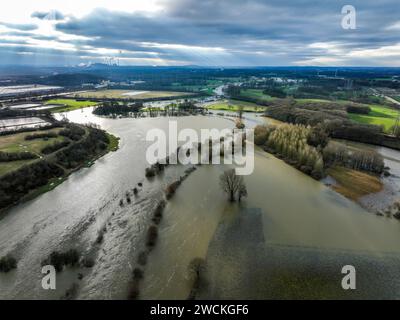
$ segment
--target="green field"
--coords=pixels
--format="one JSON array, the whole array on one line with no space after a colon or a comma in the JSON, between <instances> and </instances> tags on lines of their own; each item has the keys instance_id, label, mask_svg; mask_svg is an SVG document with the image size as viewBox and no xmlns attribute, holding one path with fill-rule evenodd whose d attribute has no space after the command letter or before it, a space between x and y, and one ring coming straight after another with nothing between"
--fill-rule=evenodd
<instances>
[{"instance_id":1,"label":"green field","mask_svg":"<svg viewBox=\"0 0 400 320\"><path fill-rule=\"evenodd\" d=\"M84 98L103 99L122 99L120 100L129 99L139 99L137 100L146 99L164 98L191 95L192 93L172 91L162 91L128 90L115 90L106 90L85 92L73 94L74 97ZM135 92L133 91L143 92L133 95L127 95L128 93Z\"/></svg>"},{"instance_id":2,"label":"green field","mask_svg":"<svg viewBox=\"0 0 400 320\"><path fill-rule=\"evenodd\" d=\"M72 99L52 99L54 100L50 100L45 103L47 105L59 105L61 106L50 109L51 112L62 112L71 111L83 108L88 107L94 106L98 104L97 102L89 101L79 101Z\"/></svg>"},{"instance_id":3,"label":"green field","mask_svg":"<svg viewBox=\"0 0 400 320\"><path fill-rule=\"evenodd\" d=\"M236 100L230 100L224 99L226 100L222 100L214 102L210 104L206 105L206 108L212 110L217 110L234 111L232 112L238 111L240 106L243 107L243 111L250 112L261 112L265 111L266 108L253 103Z\"/></svg>"},{"instance_id":4,"label":"green field","mask_svg":"<svg viewBox=\"0 0 400 320\"><path fill-rule=\"evenodd\" d=\"M370 105L371 111L368 115L353 114L349 114L349 117L356 122L368 124L379 125L383 126L385 131L389 132L391 128L395 123L397 117L399 113L399 111L391 108L377 105Z\"/></svg>"},{"instance_id":5,"label":"green field","mask_svg":"<svg viewBox=\"0 0 400 320\"><path fill-rule=\"evenodd\" d=\"M40 133L47 133L52 132L57 133L62 129L58 128L47 130L42 130L38 132L29 132L13 134L0 137L0 152L22 152L26 151L31 152L37 154L41 154L41 150L46 146L53 143L58 142L65 140L65 138L61 136L58 136L54 138L43 139L25 140L25 136Z\"/></svg>"},{"instance_id":6,"label":"green field","mask_svg":"<svg viewBox=\"0 0 400 320\"><path fill-rule=\"evenodd\" d=\"M5 152L14 153L27 151L35 154L39 156L45 156L40 152L45 146L50 145L56 142L60 142L66 139L60 136L53 138L43 139L25 140L25 136L32 134L37 132L27 132L25 133L21 133L10 135L0 137L0 152ZM26 164L36 161L35 159L30 159L28 160L22 160L6 162L0 162L0 176L6 173L16 169ZM61 130L58 128L54 129L40 131L39 133L53 132L57 133Z\"/></svg>"},{"instance_id":7,"label":"green field","mask_svg":"<svg viewBox=\"0 0 400 320\"><path fill-rule=\"evenodd\" d=\"M246 98L259 99L259 100L268 101L276 99L268 95L264 94L262 89L242 89L240 95Z\"/></svg>"}]
</instances>

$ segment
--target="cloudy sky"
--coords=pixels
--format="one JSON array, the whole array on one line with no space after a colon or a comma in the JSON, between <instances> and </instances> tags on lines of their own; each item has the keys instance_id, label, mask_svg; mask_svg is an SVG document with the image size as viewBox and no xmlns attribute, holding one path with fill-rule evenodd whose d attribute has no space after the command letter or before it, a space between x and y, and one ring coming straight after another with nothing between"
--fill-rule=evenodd
<instances>
[{"instance_id":1,"label":"cloudy sky","mask_svg":"<svg viewBox=\"0 0 400 320\"><path fill-rule=\"evenodd\" d=\"M214 66L282 66L287 65L340 66L400 66L400 0L181 0L39 0L13 0L0 3L0 64L72 65L106 61L110 59L118 59L121 65L191 65ZM356 29L342 29L342 8L346 4L356 8Z\"/></svg>"}]
</instances>

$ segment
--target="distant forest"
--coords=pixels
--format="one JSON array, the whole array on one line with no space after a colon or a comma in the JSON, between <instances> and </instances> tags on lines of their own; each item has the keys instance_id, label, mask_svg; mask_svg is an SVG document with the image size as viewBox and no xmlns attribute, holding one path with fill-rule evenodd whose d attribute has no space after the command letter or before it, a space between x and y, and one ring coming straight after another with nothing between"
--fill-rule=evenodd
<instances>
[{"instance_id":1,"label":"distant forest","mask_svg":"<svg viewBox=\"0 0 400 320\"><path fill-rule=\"evenodd\" d=\"M149 84L154 89L161 89L178 82L184 85L204 85L206 80L215 79L240 78L248 80L252 77L266 78L277 77L296 79L301 79L344 78L356 80L354 85L373 86L388 86L393 85L399 88L398 83L391 81L393 77L400 77L400 68L362 68L342 67L338 68L330 67L288 67L220 68L206 68L193 66L181 67L154 67L112 66L101 64L94 64L88 67L46 67L38 68L15 66L6 66L0 67L0 79L7 79L13 81L9 84L20 84L33 83L64 86L79 86L85 83L99 83L104 80L119 82L124 81L146 81L140 84L134 84L138 88L148 88Z\"/></svg>"}]
</instances>

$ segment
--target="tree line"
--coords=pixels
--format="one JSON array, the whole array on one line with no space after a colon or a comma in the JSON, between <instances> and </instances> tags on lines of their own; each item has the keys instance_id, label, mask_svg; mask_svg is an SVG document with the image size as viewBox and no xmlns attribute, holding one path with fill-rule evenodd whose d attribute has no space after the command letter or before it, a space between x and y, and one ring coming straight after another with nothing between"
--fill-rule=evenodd
<instances>
[{"instance_id":1,"label":"tree line","mask_svg":"<svg viewBox=\"0 0 400 320\"><path fill-rule=\"evenodd\" d=\"M383 158L380 154L375 151L359 150L350 150L342 144L333 142L330 142L327 147L323 151L323 158L327 166L339 165L353 169L371 172L379 174L383 173L384 167L384 162Z\"/></svg>"},{"instance_id":2,"label":"tree line","mask_svg":"<svg viewBox=\"0 0 400 320\"><path fill-rule=\"evenodd\" d=\"M310 126L323 125L328 135L333 138L350 140L360 142L380 145L384 145L385 135L382 127L374 125L357 123L349 119L348 118L345 106L337 107L333 109L328 108L332 105L328 103L310 104L302 106L292 105L288 105L286 101L284 104L275 104L269 107L264 115L281 121L293 124L312 125Z\"/></svg>"},{"instance_id":3,"label":"tree line","mask_svg":"<svg viewBox=\"0 0 400 320\"><path fill-rule=\"evenodd\" d=\"M261 146L267 151L277 155L293 166L316 179L321 179L324 175L325 169L334 165L338 165L354 169L380 174L384 171L384 161L382 156L375 151L351 150L342 144L335 142L329 140L328 136L324 131L324 127L321 125L314 127L301 125L283 124L278 127L272 126L257 126L254 133L255 137L255 144Z\"/></svg>"},{"instance_id":4,"label":"tree line","mask_svg":"<svg viewBox=\"0 0 400 320\"><path fill-rule=\"evenodd\" d=\"M23 160L35 159L39 157L37 155L27 151L25 152L1 152L0 150L0 162L7 162Z\"/></svg>"}]
</instances>

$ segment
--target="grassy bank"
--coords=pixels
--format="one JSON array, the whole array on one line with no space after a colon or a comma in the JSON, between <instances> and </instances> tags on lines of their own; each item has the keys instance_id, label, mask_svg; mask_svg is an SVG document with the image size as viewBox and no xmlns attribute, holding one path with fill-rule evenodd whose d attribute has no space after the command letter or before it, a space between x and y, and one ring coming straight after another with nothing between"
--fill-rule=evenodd
<instances>
[{"instance_id":1,"label":"grassy bank","mask_svg":"<svg viewBox=\"0 0 400 320\"><path fill-rule=\"evenodd\" d=\"M54 189L65 181L67 180L68 176L64 176L66 177L55 178L50 180L47 184L32 191L24 197L22 198L20 202L27 201L35 198L42 194L43 194L50 191Z\"/></svg>"},{"instance_id":2,"label":"grassy bank","mask_svg":"<svg viewBox=\"0 0 400 320\"><path fill-rule=\"evenodd\" d=\"M109 152L113 152L118 150L119 146L119 142L120 138L113 135L109 133L107 133L107 137L108 137L110 142L109 142L107 150Z\"/></svg>"},{"instance_id":3,"label":"grassy bank","mask_svg":"<svg viewBox=\"0 0 400 320\"><path fill-rule=\"evenodd\" d=\"M334 178L338 184L331 186L335 191L352 200L357 201L361 197L372 193L376 193L382 190L383 184L377 176L354 170L338 166L334 166L327 170L327 174Z\"/></svg>"}]
</instances>

